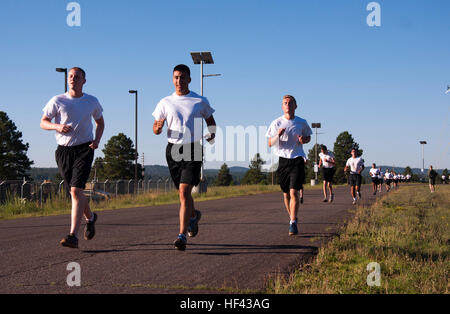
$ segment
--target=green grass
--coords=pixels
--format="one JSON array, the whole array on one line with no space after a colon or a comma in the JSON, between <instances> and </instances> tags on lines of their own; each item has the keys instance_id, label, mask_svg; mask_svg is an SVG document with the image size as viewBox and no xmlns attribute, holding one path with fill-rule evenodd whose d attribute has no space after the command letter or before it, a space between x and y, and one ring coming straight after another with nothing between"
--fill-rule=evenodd
<instances>
[{"instance_id":1,"label":"green grass","mask_svg":"<svg viewBox=\"0 0 450 314\"><path fill-rule=\"evenodd\" d=\"M29 201L24 202L18 198L14 198L8 197L6 203L0 205L0 220L19 218L67 214L71 212L71 205L70 200L65 200L55 196L40 207L39 202ZM148 193L136 195L122 195L100 202L90 202L91 209L97 211L158 205L179 203L179 199L178 192L176 190L166 193ZM242 186L216 187L209 187L207 193L201 194L193 194L195 202L211 200L273 192L280 192L280 187L277 185L244 185ZM305 189L312 188L305 185Z\"/></svg>"},{"instance_id":2,"label":"green grass","mask_svg":"<svg viewBox=\"0 0 450 314\"><path fill-rule=\"evenodd\" d=\"M431 194L425 185L415 186L404 186L382 198L369 208L358 208L354 220L343 228L338 236L320 249L318 255L310 264L304 265L288 277L279 276L269 284L268 293L300 293L327 294L352 293L372 294L391 293L428 294L432 293L449 294L450 252L450 187L440 185L436 193ZM381 267L381 285L369 287L366 280L370 272L365 269L370 262L378 262Z\"/></svg>"}]
</instances>

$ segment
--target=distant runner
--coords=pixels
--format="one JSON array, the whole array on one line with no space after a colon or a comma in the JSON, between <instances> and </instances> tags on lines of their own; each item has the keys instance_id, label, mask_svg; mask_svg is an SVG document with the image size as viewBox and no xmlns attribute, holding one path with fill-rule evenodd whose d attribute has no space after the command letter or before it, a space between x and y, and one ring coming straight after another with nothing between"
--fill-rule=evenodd
<instances>
[{"instance_id":1,"label":"distant runner","mask_svg":"<svg viewBox=\"0 0 450 314\"><path fill-rule=\"evenodd\" d=\"M376 164L374 163L373 162L372 167L369 172L370 175L372 180L373 194L374 195L376 195L378 186L380 170L376 168Z\"/></svg>"},{"instance_id":2,"label":"distant runner","mask_svg":"<svg viewBox=\"0 0 450 314\"><path fill-rule=\"evenodd\" d=\"M289 235L294 235L298 234L298 226L299 192L303 187L304 177L305 179L304 159L306 155L303 149L303 145L310 142L312 131L307 122L307 121L295 115L295 111L298 107L295 98L290 95L284 95L282 102L282 107L283 115L272 122L267 132L268 141L268 145L274 149L274 153L279 156L279 164L277 172L281 188L283 192L285 206L290 218L289 231Z\"/></svg>"},{"instance_id":3,"label":"distant runner","mask_svg":"<svg viewBox=\"0 0 450 314\"><path fill-rule=\"evenodd\" d=\"M435 181L437 176L438 176L437 172L433 169L432 165L430 165L428 173L429 180L429 184L430 192L433 193L435 192Z\"/></svg>"},{"instance_id":4,"label":"distant runner","mask_svg":"<svg viewBox=\"0 0 450 314\"><path fill-rule=\"evenodd\" d=\"M319 168L322 167L323 177L324 178L323 185L323 193L324 197L323 202L328 202L326 201L332 202L334 198L333 190L332 188L333 178L335 171L334 164L335 166L335 161L334 154L328 151L326 146L322 144L321 148L321 152L319 155L320 159L319 164ZM327 187L329 191L329 200L327 200Z\"/></svg>"},{"instance_id":5,"label":"distant runner","mask_svg":"<svg viewBox=\"0 0 450 314\"><path fill-rule=\"evenodd\" d=\"M349 167L350 169L349 184L351 187L351 194L353 201L352 205L355 205L357 201L357 198L361 199L361 194L360 190L362 179L361 173L364 169L364 161L361 157L357 157L357 151L354 147L351 151L352 157L347 160L344 170L345 173Z\"/></svg>"}]
</instances>

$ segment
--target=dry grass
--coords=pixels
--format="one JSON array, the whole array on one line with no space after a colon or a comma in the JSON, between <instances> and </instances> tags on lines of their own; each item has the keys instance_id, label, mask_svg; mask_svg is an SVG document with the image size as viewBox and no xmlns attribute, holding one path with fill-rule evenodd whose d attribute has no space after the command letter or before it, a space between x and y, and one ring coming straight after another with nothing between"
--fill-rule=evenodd
<instances>
[{"instance_id":1,"label":"dry grass","mask_svg":"<svg viewBox=\"0 0 450 314\"><path fill-rule=\"evenodd\" d=\"M388 293L428 294L434 293L449 294L450 248L450 186L440 186L436 193L431 194L426 185L422 186L402 186L399 190L392 192L369 208L358 208L354 220L341 230L340 235L320 249L317 257L310 265L305 265L286 279L281 277L272 282L267 292L272 293L310 293L314 294L365 293L369 294ZM367 277L370 272L365 269L370 262L378 262L381 267L381 285L369 287L367 283Z\"/></svg>"}]
</instances>

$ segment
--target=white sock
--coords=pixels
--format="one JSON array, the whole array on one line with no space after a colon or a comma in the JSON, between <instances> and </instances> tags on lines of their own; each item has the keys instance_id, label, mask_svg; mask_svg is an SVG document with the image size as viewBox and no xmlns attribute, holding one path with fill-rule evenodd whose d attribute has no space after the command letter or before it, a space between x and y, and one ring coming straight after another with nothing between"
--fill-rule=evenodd
<instances>
[{"instance_id":1,"label":"white sock","mask_svg":"<svg viewBox=\"0 0 450 314\"><path fill-rule=\"evenodd\" d=\"M296 221L294 220L290 220L290 224L296 223Z\"/></svg>"}]
</instances>

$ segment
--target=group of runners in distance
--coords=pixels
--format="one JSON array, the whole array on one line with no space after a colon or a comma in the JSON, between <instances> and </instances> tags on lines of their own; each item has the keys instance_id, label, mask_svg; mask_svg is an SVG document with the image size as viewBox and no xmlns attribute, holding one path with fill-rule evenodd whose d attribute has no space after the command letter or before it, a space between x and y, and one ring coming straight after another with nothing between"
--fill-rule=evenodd
<instances>
[{"instance_id":1,"label":"group of runners in distance","mask_svg":"<svg viewBox=\"0 0 450 314\"><path fill-rule=\"evenodd\" d=\"M94 150L98 148L105 126L102 107L96 98L83 92L83 87L86 82L86 72L78 67L73 67L68 74L69 92L51 98L44 108L40 126L46 130L54 130L58 146L54 156L66 188L71 195L72 205L70 233L59 242L63 247L78 248L78 233L83 215L86 221L83 238L90 240L95 236L95 225L98 215L91 211L88 201L83 192L86 186L94 156ZM171 177L179 193L180 204L179 215L179 232L174 242L174 247L179 250L185 250L187 243L187 237L195 237L199 229L198 224L201 218L201 212L196 209L192 195L192 189L200 183L200 175L203 159L203 153L201 128L196 124L205 120L209 131L205 139L211 143L215 137L216 122L213 116L214 110L207 99L189 90L191 79L189 66L179 64L173 70L174 93L160 100L152 114L154 118L153 131L156 135L161 134L166 124L168 142L165 155ZM299 204L303 202L303 183L305 179L305 164L306 156L302 145L310 142L312 131L306 120L294 115L297 108L296 98L288 94L282 97L281 109L283 114L271 123L267 132L268 144L279 157L279 164L277 172L286 210L289 216L289 235L298 234L298 216ZM349 181L354 205L361 196L362 172L364 168L364 162L356 148L351 151L351 156L347 161L344 171L350 170ZM322 145L319 167L322 168L324 180L323 185L324 202L333 202L334 197L332 184L335 171L335 156ZM388 169L384 173L373 164L370 173L372 178L374 195L380 190L384 181L387 191L404 180L408 182L412 177L398 175ZM93 136L92 117L96 123L95 136Z\"/></svg>"}]
</instances>

